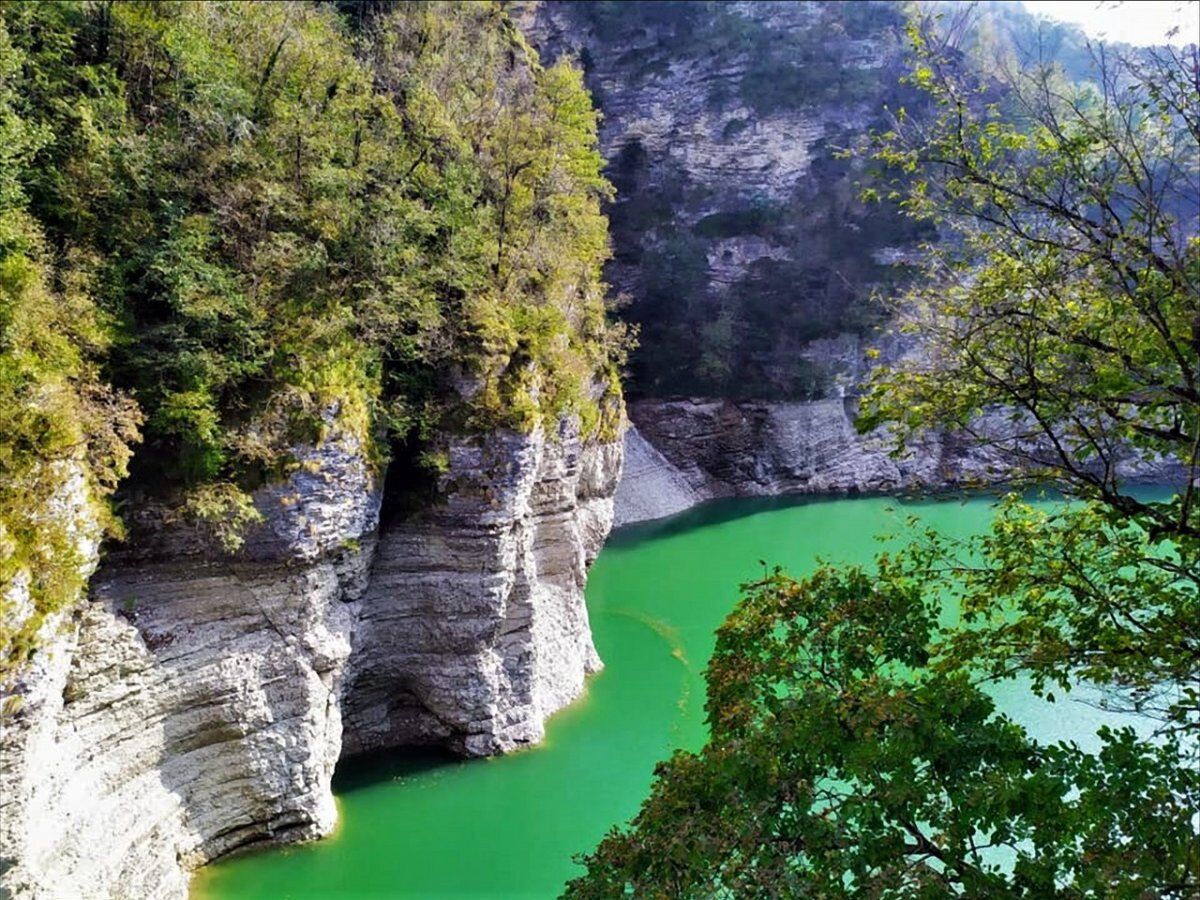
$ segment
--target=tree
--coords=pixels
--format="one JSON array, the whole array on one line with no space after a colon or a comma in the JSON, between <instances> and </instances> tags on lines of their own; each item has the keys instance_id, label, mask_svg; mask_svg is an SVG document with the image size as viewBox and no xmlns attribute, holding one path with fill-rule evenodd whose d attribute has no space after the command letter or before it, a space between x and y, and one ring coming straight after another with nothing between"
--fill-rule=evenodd
<instances>
[{"instance_id":1,"label":"tree","mask_svg":"<svg viewBox=\"0 0 1200 900\"><path fill-rule=\"evenodd\" d=\"M579 72L567 61L545 69L497 3L65 2L13 2L0 5L0 675L27 659L44 616L77 598L83 577L73 514L62 511L63 461L84 462L88 499L98 506L117 487L119 502L137 511L133 525L153 529L181 517L202 527L231 554L258 515L250 494L295 469L295 447L337 437L382 465L396 446L416 470L392 481L427 482L440 459L432 445L446 435L508 427L526 430L576 415L586 435L617 432L625 330L608 321L601 271L608 249L596 116ZM143 442L129 461L139 422Z\"/></svg>"},{"instance_id":2,"label":"tree","mask_svg":"<svg viewBox=\"0 0 1200 900\"><path fill-rule=\"evenodd\" d=\"M135 439L140 418L128 398L101 382L98 361L111 342L111 330L93 301L96 260L75 247L57 253L29 209L28 185L34 158L53 137L46 128L21 116L17 76L27 59L0 22L0 686L31 651L46 619L73 602L85 578L78 537L92 528L73 520L78 516L115 527L104 503L126 471L129 443Z\"/></svg>"},{"instance_id":3,"label":"tree","mask_svg":"<svg viewBox=\"0 0 1200 900\"><path fill-rule=\"evenodd\" d=\"M1008 455L1019 484L1048 480L1073 502L1046 510L1011 495L1001 505L990 533L970 541L928 533L869 568L823 569L800 582L774 571L752 585L721 630L707 674L709 741L700 753L678 752L658 769L651 795L629 827L615 829L584 862L588 871L568 886L567 897L741 897L1191 897L1200 882L1200 543L1194 497L1200 424L1200 257L1196 213L1200 110L1197 50L1116 55L1098 47L1095 83L1075 88L1048 66L981 76L928 20L913 27L914 82L931 95L935 116L918 121L901 112L868 150L884 169L870 191L900 199L909 215L937 222L942 239L928 251L924 278L894 310L919 346L906 359L877 373L864 408L863 427L891 424L900 446L927 429L961 429ZM994 707L989 685L1019 676L1048 701L1086 681L1101 686L1112 707L1139 716L1127 727L1103 729L1090 749L1069 741L1043 743ZM1125 476L1132 461L1169 458L1177 463L1178 489L1165 501L1131 489ZM946 603L962 611L961 623L949 624L939 615Z\"/></svg>"}]
</instances>

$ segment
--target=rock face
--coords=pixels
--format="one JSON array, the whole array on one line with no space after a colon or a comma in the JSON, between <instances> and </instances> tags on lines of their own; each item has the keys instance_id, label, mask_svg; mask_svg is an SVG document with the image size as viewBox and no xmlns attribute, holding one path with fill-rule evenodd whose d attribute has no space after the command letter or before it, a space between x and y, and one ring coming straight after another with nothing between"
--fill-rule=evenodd
<instances>
[{"instance_id":1,"label":"rock face","mask_svg":"<svg viewBox=\"0 0 1200 900\"><path fill-rule=\"evenodd\" d=\"M616 495L614 507L614 527L669 516L686 510L712 497L701 485L694 485L684 470L672 463L644 437L635 425L630 424L625 434L625 456L624 473Z\"/></svg>"},{"instance_id":2,"label":"rock face","mask_svg":"<svg viewBox=\"0 0 1200 900\"><path fill-rule=\"evenodd\" d=\"M887 108L919 109L921 97L898 82L905 69L903 4L883 2L600 3L583 0L550 0L526 7L518 21L545 60L569 54L580 61L602 116L600 139L617 196L609 211L615 253L605 277L632 300L624 316L639 324L641 351L632 355L631 397L708 396L804 400L820 394L831 373L799 361L812 340L869 331L876 319L868 298L898 276L891 262L933 234L886 205L862 203L858 193L864 160L838 154L888 122Z\"/></svg>"},{"instance_id":3,"label":"rock face","mask_svg":"<svg viewBox=\"0 0 1200 900\"><path fill-rule=\"evenodd\" d=\"M1011 480L1020 465L1037 466L1056 457L1034 427L1022 431L1007 414L997 411L979 418L974 427L986 440L933 433L914 445L906 456L895 458L890 452L893 445L886 433L858 434L854 424L857 400L850 394L807 402L735 401L709 398L662 401L643 400L629 404L630 427L626 434L626 472L616 496L615 524L619 526L670 515L712 498L793 494L855 494L918 490L937 490L994 485ZM1115 459L1117 476L1125 483L1181 484L1186 477L1185 468L1175 459L1147 459L1128 452Z\"/></svg>"},{"instance_id":4,"label":"rock face","mask_svg":"<svg viewBox=\"0 0 1200 900\"><path fill-rule=\"evenodd\" d=\"M621 467L618 444L584 444L566 422L553 441L539 431L531 435L501 433L480 442L459 442L450 448L450 466L442 481L454 487L445 503L385 531L363 607L346 710L348 752L411 744L439 743L471 756L503 752L541 740L546 717L579 696L585 675L599 668L583 597L587 568L601 548L612 521L612 499Z\"/></svg>"},{"instance_id":5,"label":"rock face","mask_svg":"<svg viewBox=\"0 0 1200 900\"><path fill-rule=\"evenodd\" d=\"M0 749L0 893L21 897L185 897L189 870L244 846L314 838L330 831L337 815L329 785L336 762L347 751L436 741L468 755L501 752L540 739L545 718L579 694L585 674L598 668L582 596L585 572L608 532L622 445L586 443L566 424L560 435L506 435L453 446L443 505L379 532L380 487L355 442L337 439L300 454L302 464L287 482L261 491L254 499L264 518L235 558L204 550L203 536L181 527L109 558L93 578L89 598L16 685L19 708L4 718ZM343 717L362 723L343 739Z\"/></svg>"},{"instance_id":6,"label":"rock face","mask_svg":"<svg viewBox=\"0 0 1200 900\"><path fill-rule=\"evenodd\" d=\"M167 529L153 547L143 543L108 559L92 580L90 595L59 638L51 641L18 690L21 706L4 722L3 755L4 784L3 887L17 897L184 897L188 870L248 843L311 838L330 831L337 816L328 786L341 746L339 695L356 609L353 602L364 586L380 500L375 480L356 443L335 440L300 454L302 466L289 481L254 498L265 521L249 534L245 556L222 559L189 528ZM366 537L366 549L346 545Z\"/></svg>"},{"instance_id":7,"label":"rock face","mask_svg":"<svg viewBox=\"0 0 1200 900\"><path fill-rule=\"evenodd\" d=\"M340 749L339 687L353 620L348 584L363 562L332 558L298 568L241 569L222 564L155 564L102 571L67 640L54 649L54 663L42 677L40 697L25 706L10 728L18 734L27 721L29 734L16 763L26 768L13 802L18 824L5 855L17 863L3 878L16 895L77 897L185 895L188 869L250 842L298 840L326 833L336 820L329 784Z\"/></svg>"},{"instance_id":8,"label":"rock face","mask_svg":"<svg viewBox=\"0 0 1200 900\"><path fill-rule=\"evenodd\" d=\"M919 452L900 460L890 458L888 444L880 437L860 437L853 425L853 400L834 397L818 401L783 403L697 399L670 401L640 401L629 406L632 426L627 434L628 472L617 495L616 520L619 525L668 515L705 500L721 497L809 493L872 493L916 487L943 487L959 479L962 465L950 447L932 440Z\"/></svg>"}]
</instances>

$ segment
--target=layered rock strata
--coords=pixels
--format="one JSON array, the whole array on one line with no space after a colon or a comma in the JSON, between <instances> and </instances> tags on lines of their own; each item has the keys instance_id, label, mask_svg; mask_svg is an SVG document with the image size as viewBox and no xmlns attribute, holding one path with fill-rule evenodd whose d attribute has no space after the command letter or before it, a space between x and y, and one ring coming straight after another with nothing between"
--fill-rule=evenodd
<instances>
[{"instance_id":1,"label":"layered rock strata","mask_svg":"<svg viewBox=\"0 0 1200 900\"><path fill-rule=\"evenodd\" d=\"M341 748L340 689L355 616L354 601L365 585L380 499L375 480L356 442L335 440L301 453L296 475L254 498L265 520L247 535L247 552L231 558L213 551L193 527L174 527L109 558L93 578L89 595L57 638L51 639L17 689L17 710L6 717L2 742L5 797L1 885L15 897L185 897L188 870L246 844L305 839L329 832L337 816L328 785Z\"/></svg>"},{"instance_id":2,"label":"layered rock strata","mask_svg":"<svg viewBox=\"0 0 1200 900\"><path fill-rule=\"evenodd\" d=\"M185 896L187 870L248 843L317 837L331 829L336 815L328 785L340 750L339 688L353 620L347 584L363 561L331 558L300 567L248 568L199 561L119 567L103 572L67 639L50 651L55 661L41 676L38 694L18 715L28 723L28 736L12 764L25 768L10 803L16 823L4 855L16 864L3 878L13 894L43 897Z\"/></svg>"},{"instance_id":3,"label":"layered rock strata","mask_svg":"<svg viewBox=\"0 0 1200 900\"><path fill-rule=\"evenodd\" d=\"M579 694L585 674L598 668L581 593L587 568L608 533L622 444L588 444L566 423L560 435L505 435L452 446L442 505L379 532L380 487L358 444L337 439L302 453L294 476L254 497L263 518L236 557L217 553L196 530L179 526L109 557L93 578L89 597L13 686L0 744L0 894L18 897L186 897L189 870L242 847L312 838L329 832L337 816L329 784L336 761L348 751L436 741L466 755L502 752L540 739L546 717ZM343 717L358 723L343 742Z\"/></svg>"},{"instance_id":4,"label":"layered rock strata","mask_svg":"<svg viewBox=\"0 0 1200 900\"><path fill-rule=\"evenodd\" d=\"M669 401L641 401L630 405L631 427L627 435L628 471L617 495L616 518L618 526L667 515L712 498L788 494L839 494L884 492L921 486L938 488L962 479L963 461L950 444L930 439L919 451L901 459L893 458L884 435L860 436L854 427L854 400L832 397L808 402L733 401L718 399L689 399ZM986 475L987 462L977 459L975 467Z\"/></svg>"},{"instance_id":5,"label":"layered rock strata","mask_svg":"<svg viewBox=\"0 0 1200 900\"><path fill-rule=\"evenodd\" d=\"M854 494L974 488L1011 482L1021 468L1052 464L1057 456L1035 427L1022 429L1007 411L995 411L975 421L974 435L930 434L914 444L906 455L894 455L894 443L884 431L861 435L856 428L857 399L849 394L802 402L739 401L705 398L635 401L628 406L631 425L626 434L626 472L616 496L615 522L617 526L667 516L714 498L796 494ZM1175 484L1187 477L1183 466L1175 459L1149 459L1130 452L1114 451L1114 474L1122 483ZM1093 460L1083 465L1101 470L1102 464Z\"/></svg>"},{"instance_id":6,"label":"layered rock strata","mask_svg":"<svg viewBox=\"0 0 1200 900\"><path fill-rule=\"evenodd\" d=\"M504 752L541 740L546 717L579 696L585 676L599 668L582 595L588 566L598 553L612 522L612 500L620 470L619 444L585 444L566 422L555 437L502 433L480 442L460 441L450 447L446 502L385 531L362 610L346 706L348 751L412 744L442 744L468 756Z\"/></svg>"}]
</instances>

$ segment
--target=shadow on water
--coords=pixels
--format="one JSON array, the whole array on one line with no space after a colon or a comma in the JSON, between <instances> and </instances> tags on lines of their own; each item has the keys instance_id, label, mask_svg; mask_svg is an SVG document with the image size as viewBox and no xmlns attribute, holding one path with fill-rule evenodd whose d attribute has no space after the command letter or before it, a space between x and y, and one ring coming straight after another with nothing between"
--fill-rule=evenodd
<instances>
[{"instance_id":1,"label":"shadow on water","mask_svg":"<svg viewBox=\"0 0 1200 900\"><path fill-rule=\"evenodd\" d=\"M605 546L629 548L650 540L680 535L702 527L723 524L769 512L836 501L851 501L883 498L900 509L908 508L914 511L928 505L940 505L956 501L963 503L985 499L997 501L1014 490L1028 502L1055 503L1065 500L1062 493L1050 486L1010 487L999 486L889 492L868 492L789 494L761 497L731 497L709 500L675 515L622 526L612 531ZM1177 488L1173 486L1153 484L1130 484L1125 489L1130 495L1144 501L1166 501Z\"/></svg>"},{"instance_id":2,"label":"shadow on water","mask_svg":"<svg viewBox=\"0 0 1200 900\"><path fill-rule=\"evenodd\" d=\"M768 512L836 501L848 501L884 497L899 507L948 502L957 500L963 502L988 497L998 500L1002 492L975 489L881 494L875 493L859 493L839 494L831 493L789 494L755 498L734 497L709 500L676 515L622 526L611 533L605 546L620 547L632 547L645 541L683 534L704 526L719 525ZM1029 497L1042 496L1039 492L1031 492Z\"/></svg>"},{"instance_id":3,"label":"shadow on water","mask_svg":"<svg viewBox=\"0 0 1200 900\"><path fill-rule=\"evenodd\" d=\"M400 781L440 769L448 769L471 763L446 751L433 748L416 748L396 750L384 750L355 756L338 762L333 779L333 792L339 796L393 781Z\"/></svg>"}]
</instances>

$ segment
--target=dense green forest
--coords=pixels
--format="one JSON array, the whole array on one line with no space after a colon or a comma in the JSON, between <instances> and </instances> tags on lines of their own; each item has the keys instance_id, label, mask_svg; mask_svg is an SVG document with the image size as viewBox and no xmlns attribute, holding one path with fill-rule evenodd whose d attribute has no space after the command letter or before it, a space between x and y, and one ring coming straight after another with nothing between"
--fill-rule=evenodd
<instances>
[{"instance_id":1,"label":"dense green forest","mask_svg":"<svg viewBox=\"0 0 1200 900\"><path fill-rule=\"evenodd\" d=\"M525 430L566 413L580 416L585 433L616 427L623 332L607 322L601 268L609 252L601 201L611 197L596 142L596 116L578 70L565 62L545 69L498 5L490 3L413 4L30 2L0 8L0 555L0 596L28 575L35 613L5 610L0 655L7 664L23 656L44 615L75 596L81 578L65 492L81 470L90 504L100 508L109 497L154 499L172 516L207 524L230 550L256 515L247 491L288 471L291 446L332 436L353 438L381 464L397 447L420 466L438 467L437 435L508 427Z\"/></svg>"}]
</instances>

